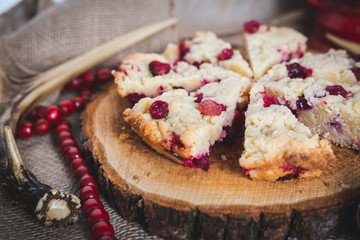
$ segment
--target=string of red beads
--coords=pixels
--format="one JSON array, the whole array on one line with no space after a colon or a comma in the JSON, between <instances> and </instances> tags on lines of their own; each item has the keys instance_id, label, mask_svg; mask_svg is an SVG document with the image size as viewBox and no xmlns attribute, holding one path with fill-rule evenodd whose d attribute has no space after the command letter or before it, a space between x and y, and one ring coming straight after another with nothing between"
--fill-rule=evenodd
<instances>
[{"instance_id":1,"label":"string of red beads","mask_svg":"<svg viewBox=\"0 0 360 240\"><path fill-rule=\"evenodd\" d=\"M28 138L36 134L40 136L47 134L53 129L57 141L60 146L61 151L65 154L66 158L74 172L80 186L80 190L79 197L82 203L83 214L87 219L88 224L93 239L115 239L115 232L109 220L109 216L102 203L99 197L99 191L98 186L90 168L83 157L83 153L75 141L71 131L71 124L68 120L61 118L69 116L76 111L81 111L90 100L93 92L92 89L96 84L104 84L108 82L112 79L112 75L109 69L101 69L96 72L92 70L85 72L81 77L73 79L61 90L61 94L70 91L78 91L79 95L68 100L63 100L57 105L52 105L46 108L42 107L36 107L29 112L26 118L29 122L21 123L18 127L17 132L17 136L21 138Z\"/></svg>"}]
</instances>

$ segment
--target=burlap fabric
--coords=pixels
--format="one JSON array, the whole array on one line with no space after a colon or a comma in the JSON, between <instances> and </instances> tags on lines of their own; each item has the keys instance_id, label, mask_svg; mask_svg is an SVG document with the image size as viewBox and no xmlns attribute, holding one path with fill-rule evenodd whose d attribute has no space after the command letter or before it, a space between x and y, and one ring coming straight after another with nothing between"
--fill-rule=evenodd
<instances>
[{"instance_id":1,"label":"burlap fabric","mask_svg":"<svg viewBox=\"0 0 360 240\"><path fill-rule=\"evenodd\" d=\"M143 1L139 0L84 0L68 1L52 6L50 0L27 0L0 17L0 64L8 74L26 82L26 78L33 76L105 42L141 26L172 17L172 1L162 0ZM49 228L40 223L33 214L28 212L22 207L17 205L4 190L0 187L0 239L87 239L91 237L86 222L83 216L72 226L57 228ZM42 137L35 136L30 139L17 141L20 152L27 167L37 176L40 181L60 190L66 191L78 195L79 189L73 172L50 134ZM156 52L162 50L168 42L176 41L176 27L163 32L120 53L106 62L100 65L105 66L116 66L120 58L132 52ZM152 239L157 238L148 236L138 224L125 222L108 203L102 193L101 198L107 211L108 211L118 239ZM79 129L78 115L71 118L75 129Z\"/></svg>"},{"instance_id":2,"label":"burlap fabric","mask_svg":"<svg viewBox=\"0 0 360 240\"><path fill-rule=\"evenodd\" d=\"M0 44L0 64L8 74L15 77L24 78L38 74L73 57L81 54L92 48L139 27L162 20L170 17L172 12L172 2L168 0L154 0L150 1L134 0L77 0L75 1L66 1L62 3L44 10L26 24L13 33L2 38ZM136 51L143 52L147 52L151 51L156 52L162 50L167 43L176 39L176 31L172 28L142 42L131 48L120 53L104 64L112 64L120 58Z\"/></svg>"}]
</instances>

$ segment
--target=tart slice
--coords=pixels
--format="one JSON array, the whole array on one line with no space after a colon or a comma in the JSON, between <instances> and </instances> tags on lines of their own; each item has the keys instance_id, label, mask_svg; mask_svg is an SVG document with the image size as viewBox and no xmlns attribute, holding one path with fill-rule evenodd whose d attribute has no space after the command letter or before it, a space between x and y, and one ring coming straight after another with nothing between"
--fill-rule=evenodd
<instances>
[{"instance_id":1,"label":"tart slice","mask_svg":"<svg viewBox=\"0 0 360 240\"><path fill-rule=\"evenodd\" d=\"M312 134L309 128L300 122L298 120L290 108L284 105L280 105L276 98L268 96L264 84L258 81L253 87L250 93L250 102L246 113L244 151L240 159L240 164L245 174L249 174L252 179L274 181L278 179L303 178L312 177L320 175L322 171L326 170L335 159L331 146L328 140L324 139L321 140L317 134Z\"/></svg>"},{"instance_id":2,"label":"tart slice","mask_svg":"<svg viewBox=\"0 0 360 240\"><path fill-rule=\"evenodd\" d=\"M321 54L317 54L307 53L301 58L297 62L302 66L306 68L312 69L312 76L316 79L322 79L336 83L345 83L352 84L359 83L360 79L360 62L356 63L354 59L350 58L346 51L342 50L338 50L330 49L327 53Z\"/></svg>"},{"instance_id":3,"label":"tart slice","mask_svg":"<svg viewBox=\"0 0 360 240\"><path fill-rule=\"evenodd\" d=\"M204 63L210 63L217 66L234 71L246 77L252 77L253 73L248 64L243 58L239 51L232 48L231 44L220 39L212 32L206 32L197 32L193 39L184 41L178 45L173 44L169 44L164 52L164 56L171 62L175 65L180 61L184 61L195 66L199 66Z\"/></svg>"},{"instance_id":4,"label":"tart slice","mask_svg":"<svg viewBox=\"0 0 360 240\"><path fill-rule=\"evenodd\" d=\"M277 65L272 69L259 81L264 81L265 94L270 97L275 98L279 104L288 106L297 116L299 121L308 127L313 134L319 134L334 143L341 146L360 150L360 84L357 80L356 71L357 67L353 60L347 57L346 52L331 50L328 53L315 55L305 55L304 58L292 60L290 63Z\"/></svg>"},{"instance_id":5,"label":"tart slice","mask_svg":"<svg viewBox=\"0 0 360 240\"><path fill-rule=\"evenodd\" d=\"M243 33L246 56L249 61L254 74L254 78L258 79L264 75L272 66L279 63L288 61L294 58L302 57L306 49L306 42L307 38L300 33L290 28L269 26L254 20L253 21L245 22L243 27L244 29L244 35Z\"/></svg>"},{"instance_id":6,"label":"tart slice","mask_svg":"<svg viewBox=\"0 0 360 240\"><path fill-rule=\"evenodd\" d=\"M360 150L360 84L336 83L324 80L317 80L313 77L309 77L304 79L300 78L291 79L285 78L278 81L265 83L264 86L266 95L275 99L281 104L285 104L295 112L299 121L308 127L312 133L316 133L328 139L332 142L343 147L347 147Z\"/></svg>"},{"instance_id":7,"label":"tart slice","mask_svg":"<svg viewBox=\"0 0 360 240\"><path fill-rule=\"evenodd\" d=\"M163 56L159 54L142 54L138 53L127 57L122 61L118 71L114 73L117 90L121 96L126 97L132 102L135 103L140 99L144 97L156 97L164 92L179 88L182 88L189 92L197 90L204 85L212 82L216 82L225 78L236 78L240 79L241 75L233 71L216 66L209 63L205 63L197 67L184 61L179 62L175 65L173 65Z\"/></svg>"},{"instance_id":8,"label":"tart slice","mask_svg":"<svg viewBox=\"0 0 360 240\"><path fill-rule=\"evenodd\" d=\"M206 171L209 169L209 154L215 142L220 141L226 136L226 128L232 125L238 98L245 94L250 85L250 81L246 78L229 78L218 82L210 83L204 86L197 91L190 94L183 89L179 89L166 92L159 96L154 98L142 98L132 109L128 108L124 112L125 121L129 123L134 131L148 144L158 152L180 164L191 167L200 168Z\"/></svg>"}]
</instances>

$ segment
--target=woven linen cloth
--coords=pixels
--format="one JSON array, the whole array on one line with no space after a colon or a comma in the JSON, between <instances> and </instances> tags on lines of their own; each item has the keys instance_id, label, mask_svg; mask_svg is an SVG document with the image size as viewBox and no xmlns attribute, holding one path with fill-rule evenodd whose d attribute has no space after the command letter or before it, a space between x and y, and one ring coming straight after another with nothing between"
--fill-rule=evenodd
<instances>
[{"instance_id":1,"label":"woven linen cloth","mask_svg":"<svg viewBox=\"0 0 360 240\"><path fill-rule=\"evenodd\" d=\"M172 17L173 2L166 0L154 0L150 1L134 0L99 0L95 1L87 0L65 1L59 4L53 5L50 0L25 0L8 12L0 16L0 64L7 74L17 78L21 81L47 70L65 61L81 54L116 37L142 26ZM15 202L4 189L0 186L0 239L91 239L90 231L87 226L86 219L82 214L74 225L59 228L47 227L38 221L34 214L29 212L22 206ZM77 195L79 194L79 188L73 171L63 155L52 134L44 136L34 136L29 139L17 139L18 148L25 164L35 175L42 182L54 188ZM164 49L167 43L177 41L177 28L173 27L141 42L118 54L100 65L102 67L117 66L119 59L131 53L138 52L158 52ZM110 220L114 227L117 239L155 239L145 232L139 224L126 222L110 205L101 192L101 199L110 216ZM74 129L80 130L78 114L76 114L70 118ZM74 136L79 138L79 132L74 132Z\"/></svg>"},{"instance_id":2,"label":"woven linen cloth","mask_svg":"<svg viewBox=\"0 0 360 240\"><path fill-rule=\"evenodd\" d=\"M27 78L42 72L65 61L81 54L91 49L116 37L142 26L172 17L172 1L164 0L154 0L150 1L134 0L77 0L75 1L67 1L47 8L39 13L25 25L9 35L3 37L0 42L0 64L8 75L19 78ZM175 40L177 35L175 28L170 28L118 54L105 63L111 64L132 52L157 52L164 49L165 44Z\"/></svg>"}]
</instances>

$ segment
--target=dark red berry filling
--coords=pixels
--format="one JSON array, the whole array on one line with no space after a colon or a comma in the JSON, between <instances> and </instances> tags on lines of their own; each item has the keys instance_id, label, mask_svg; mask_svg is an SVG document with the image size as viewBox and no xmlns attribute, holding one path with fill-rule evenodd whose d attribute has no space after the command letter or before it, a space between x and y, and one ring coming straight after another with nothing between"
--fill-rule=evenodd
<instances>
[{"instance_id":1,"label":"dark red berry filling","mask_svg":"<svg viewBox=\"0 0 360 240\"><path fill-rule=\"evenodd\" d=\"M158 95L162 95L160 94L164 93L164 87L163 86L159 86L157 90Z\"/></svg>"},{"instance_id":2,"label":"dark red berry filling","mask_svg":"<svg viewBox=\"0 0 360 240\"><path fill-rule=\"evenodd\" d=\"M202 85L205 85L211 83L210 81L209 81L205 78L203 78L201 82Z\"/></svg>"},{"instance_id":3,"label":"dark red berry filling","mask_svg":"<svg viewBox=\"0 0 360 240\"><path fill-rule=\"evenodd\" d=\"M203 97L203 93L198 93L195 95L196 99L195 102L200 103L202 101Z\"/></svg>"},{"instance_id":4,"label":"dark red berry filling","mask_svg":"<svg viewBox=\"0 0 360 240\"><path fill-rule=\"evenodd\" d=\"M256 170L258 168L243 168L242 171L245 175L248 175L252 170Z\"/></svg>"},{"instance_id":5,"label":"dark red berry filling","mask_svg":"<svg viewBox=\"0 0 360 240\"><path fill-rule=\"evenodd\" d=\"M192 63L192 65L196 66L199 70L200 66L205 62L203 61L196 61Z\"/></svg>"},{"instance_id":6,"label":"dark red berry filling","mask_svg":"<svg viewBox=\"0 0 360 240\"><path fill-rule=\"evenodd\" d=\"M199 103L198 108L200 112L204 115L213 116L219 116L222 112L226 110L226 106L209 99L208 99Z\"/></svg>"},{"instance_id":7,"label":"dark red berry filling","mask_svg":"<svg viewBox=\"0 0 360 240\"><path fill-rule=\"evenodd\" d=\"M168 74L171 69L170 64L166 63L164 63L157 61L153 61L149 63L149 68L153 76Z\"/></svg>"},{"instance_id":8,"label":"dark red berry filling","mask_svg":"<svg viewBox=\"0 0 360 240\"><path fill-rule=\"evenodd\" d=\"M158 100L154 102L150 105L149 112L152 118L155 119L159 119L164 118L168 115L169 111L168 104L167 102L160 100Z\"/></svg>"},{"instance_id":9,"label":"dark red berry filling","mask_svg":"<svg viewBox=\"0 0 360 240\"><path fill-rule=\"evenodd\" d=\"M209 156L207 153L206 155L193 159L193 162L195 167L203 169L204 171L208 171L209 169L210 162L209 160Z\"/></svg>"},{"instance_id":10,"label":"dark red berry filling","mask_svg":"<svg viewBox=\"0 0 360 240\"><path fill-rule=\"evenodd\" d=\"M173 132L172 135L173 133L173 135L170 141L171 147L172 148L184 148L184 145L182 141L181 140L179 135Z\"/></svg>"},{"instance_id":11,"label":"dark red berry filling","mask_svg":"<svg viewBox=\"0 0 360 240\"><path fill-rule=\"evenodd\" d=\"M333 117L332 117L330 122L327 124L331 127L336 130L336 132L340 133L344 132L342 130L342 125L340 121L340 117L337 115Z\"/></svg>"},{"instance_id":12,"label":"dark red berry filling","mask_svg":"<svg viewBox=\"0 0 360 240\"><path fill-rule=\"evenodd\" d=\"M235 110L235 114L233 119L231 127L229 126L225 127L224 129L226 132L226 138L224 139L225 143L232 143L235 139L240 137L243 136L244 132L245 116L245 112L243 111Z\"/></svg>"},{"instance_id":13,"label":"dark red berry filling","mask_svg":"<svg viewBox=\"0 0 360 240\"><path fill-rule=\"evenodd\" d=\"M181 42L179 45L179 61L183 61L185 57L186 54L190 52L190 50L187 46L186 42Z\"/></svg>"},{"instance_id":14,"label":"dark red berry filling","mask_svg":"<svg viewBox=\"0 0 360 240\"><path fill-rule=\"evenodd\" d=\"M296 166L289 164L286 163L283 165L279 167L284 171L291 171L290 173L278 179L281 180L288 180L294 178L296 179L297 178L306 171L305 169L300 167L301 166Z\"/></svg>"},{"instance_id":15,"label":"dark red berry filling","mask_svg":"<svg viewBox=\"0 0 360 240\"><path fill-rule=\"evenodd\" d=\"M349 97L350 95L351 97L351 93L350 91L348 92L340 85L334 85L330 86L326 86L325 90L329 92L330 95L340 95L345 98Z\"/></svg>"},{"instance_id":16,"label":"dark red berry filling","mask_svg":"<svg viewBox=\"0 0 360 240\"><path fill-rule=\"evenodd\" d=\"M147 97L144 94L140 93L131 93L126 96L130 103L134 104L138 102L141 99Z\"/></svg>"},{"instance_id":17,"label":"dark red berry filling","mask_svg":"<svg viewBox=\"0 0 360 240\"><path fill-rule=\"evenodd\" d=\"M243 26L244 32L249 33L256 33L259 29L261 25L264 25L256 20L252 20L250 21L244 22Z\"/></svg>"},{"instance_id":18,"label":"dark red berry filling","mask_svg":"<svg viewBox=\"0 0 360 240\"><path fill-rule=\"evenodd\" d=\"M304 96L300 96L296 102L297 109L300 110L308 110L312 109L312 107L305 98Z\"/></svg>"},{"instance_id":19,"label":"dark red berry filling","mask_svg":"<svg viewBox=\"0 0 360 240\"><path fill-rule=\"evenodd\" d=\"M265 92L261 92L259 93L263 95L263 103L264 101L263 107L268 107L272 105L276 105L277 104L277 100L274 98L267 96Z\"/></svg>"},{"instance_id":20,"label":"dark red berry filling","mask_svg":"<svg viewBox=\"0 0 360 240\"><path fill-rule=\"evenodd\" d=\"M303 51L300 43L299 42L296 50L297 51L291 52L283 52L283 50L281 49L277 49L278 52L282 53L281 63L282 62L287 62L294 58L300 58L304 55L304 51Z\"/></svg>"},{"instance_id":21,"label":"dark red berry filling","mask_svg":"<svg viewBox=\"0 0 360 240\"><path fill-rule=\"evenodd\" d=\"M294 78L302 78L304 79L308 77L312 76L312 69L308 68L306 68L302 66L298 63L291 63L286 65L288 72L288 76L293 79Z\"/></svg>"},{"instance_id":22,"label":"dark red berry filling","mask_svg":"<svg viewBox=\"0 0 360 240\"><path fill-rule=\"evenodd\" d=\"M229 59L233 56L233 49L231 49L227 48L223 50L217 57L219 61L221 61Z\"/></svg>"}]
</instances>

